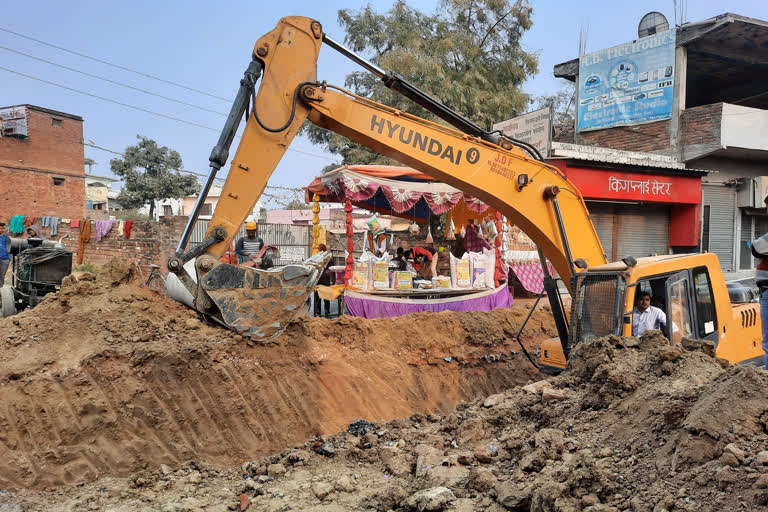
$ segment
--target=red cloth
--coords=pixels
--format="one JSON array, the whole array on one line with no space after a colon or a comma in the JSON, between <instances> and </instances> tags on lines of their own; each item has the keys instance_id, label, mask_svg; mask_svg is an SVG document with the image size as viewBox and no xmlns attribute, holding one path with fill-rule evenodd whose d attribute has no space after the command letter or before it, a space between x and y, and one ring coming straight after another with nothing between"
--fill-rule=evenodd
<instances>
[{"instance_id":1,"label":"red cloth","mask_svg":"<svg viewBox=\"0 0 768 512\"><path fill-rule=\"evenodd\" d=\"M34 224L35 217L33 216L29 216L24 218L24 224L25 228L27 228Z\"/></svg>"},{"instance_id":2,"label":"red cloth","mask_svg":"<svg viewBox=\"0 0 768 512\"><path fill-rule=\"evenodd\" d=\"M133 221L128 219L125 223L124 230L124 234L126 238L130 238L130 235Z\"/></svg>"},{"instance_id":3,"label":"red cloth","mask_svg":"<svg viewBox=\"0 0 768 512\"><path fill-rule=\"evenodd\" d=\"M757 270L764 270L768 271L768 258L761 258L759 263L757 267Z\"/></svg>"},{"instance_id":4,"label":"red cloth","mask_svg":"<svg viewBox=\"0 0 768 512\"><path fill-rule=\"evenodd\" d=\"M80 220L78 219L72 219L70 222L70 227L73 228L79 228L80 224Z\"/></svg>"},{"instance_id":5,"label":"red cloth","mask_svg":"<svg viewBox=\"0 0 768 512\"><path fill-rule=\"evenodd\" d=\"M424 256L427 260L431 262L433 258L434 253L427 249L422 247L414 247L413 250L412 255L413 253L413 258L415 259L419 256Z\"/></svg>"},{"instance_id":6,"label":"red cloth","mask_svg":"<svg viewBox=\"0 0 768 512\"><path fill-rule=\"evenodd\" d=\"M473 224L467 224L465 229L466 233L464 239L464 249L469 252L481 252L485 249L492 249L491 245L483 238L478 233L478 228Z\"/></svg>"}]
</instances>

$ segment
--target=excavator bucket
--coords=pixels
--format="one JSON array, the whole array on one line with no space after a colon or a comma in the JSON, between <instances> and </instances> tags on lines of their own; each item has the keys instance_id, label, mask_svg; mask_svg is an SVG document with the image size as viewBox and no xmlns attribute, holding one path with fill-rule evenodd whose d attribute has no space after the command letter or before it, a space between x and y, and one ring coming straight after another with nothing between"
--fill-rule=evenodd
<instances>
[{"instance_id":1,"label":"excavator bucket","mask_svg":"<svg viewBox=\"0 0 768 512\"><path fill-rule=\"evenodd\" d=\"M215 266L200 279L199 285L217 307L220 315L216 315L217 319L232 329L255 340L264 341L280 335L299 313L309 296L313 292L322 273L331 258L331 252L322 252L312 256L301 264L287 265L266 270L223 263Z\"/></svg>"}]
</instances>

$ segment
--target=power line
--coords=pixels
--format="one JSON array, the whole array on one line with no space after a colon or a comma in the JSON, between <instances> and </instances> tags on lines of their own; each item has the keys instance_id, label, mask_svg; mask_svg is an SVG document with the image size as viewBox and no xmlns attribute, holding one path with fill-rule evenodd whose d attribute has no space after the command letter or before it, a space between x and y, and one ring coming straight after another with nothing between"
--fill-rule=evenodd
<instances>
[{"instance_id":1,"label":"power line","mask_svg":"<svg viewBox=\"0 0 768 512\"><path fill-rule=\"evenodd\" d=\"M14 35L23 38L69 53L88 59L110 66L127 71L155 80L178 87L224 101L231 102L232 100L181 84L167 80L139 71L104 60L90 56L65 48L28 36L0 27L0 30Z\"/></svg>"},{"instance_id":2,"label":"power line","mask_svg":"<svg viewBox=\"0 0 768 512\"><path fill-rule=\"evenodd\" d=\"M81 141L66 139L57 136L57 137L70 142L79 144L120 156L125 157L125 154L118 151L113 150L91 143L86 143ZM274 185L266 185L266 189L285 191L293 193L295 198L303 189ZM204 174L185 169L177 169L178 172L184 173L201 177L208 177ZM285 199L285 196L280 196L263 192L262 195L267 196L273 199ZM225 178L220 178L218 177L214 179L217 181L226 182Z\"/></svg>"},{"instance_id":3,"label":"power line","mask_svg":"<svg viewBox=\"0 0 768 512\"><path fill-rule=\"evenodd\" d=\"M81 94L99 99L122 106L154 115L204 129L219 132L219 130L203 125L182 119L152 111L144 108L128 104L87 92L51 82L43 79L22 73L0 66L0 70L2 70L31 79Z\"/></svg>"},{"instance_id":4,"label":"power line","mask_svg":"<svg viewBox=\"0 0 768 512\"><path fill-rule=\"evenodd\" d=\"M1 49L55 66L74 72L110 83L124 87L180 104L219 115L226 117L228 114L189 103L173 98L154 93L143 89L86 72L31 55L0 45Z\"/></svg>"},{"instance_id":5,"label":"power line","mask_svg":"<svg viewBox=\"0 0 768 512\"><path fill-rule=\"evenodd\" d=\"M81 90L72 88L43 79L16 71L0 66L0 69L23 77L38 81L74 92L99 99L125 107L189 125L205 129L220 134L220 130L207 126L172 116L160 113L147 109L108 98ZM316 154L292 148L286 150L317 158L321 158L328 161L335 162L335 159L330 158L323 155Z\"/></svg>"}]
</instances>

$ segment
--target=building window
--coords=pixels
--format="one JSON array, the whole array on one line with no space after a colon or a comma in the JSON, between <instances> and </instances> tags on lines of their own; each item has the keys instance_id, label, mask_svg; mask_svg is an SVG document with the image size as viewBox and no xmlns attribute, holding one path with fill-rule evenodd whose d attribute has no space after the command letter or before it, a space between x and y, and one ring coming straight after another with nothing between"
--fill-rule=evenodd
<instances>
[{"instance_id":1,"label":"building window","mask_svg":"<svg viewBox=\"0 0 768 512\"><path fill-rule=\"evenodd\" d=\"M163 215L166 216L172 216L173 214L171 205L163 205Z\"/></svg>"},{"instance_id":2,"label":"building window","mask_svg":"<svg viewBox=\"0 0 768 512\"><path fill-rule=\"evenodd\" d=\"M61 127L63 123L63 120L61 119L56 118L52 118L52 126Z\"/></svg>"},{"instance_id":3,"label":"building window","mask_svg":"<svg viewBox=\"0 0 768 512\"><path fill-rule=\"evenodd\" d=\"M209 203L204 203L201 208L200 213L200 215L211 216L212 214L212 205Z\"/></svg>"},{"instance_id":4,"label":"building window","mask_svg":"<svg viewBox=\"0 0 768 512\"><path fill-rule=\"evenodd\" d=\"M56 186L61 186L64 184L65 180L65 178L55 177L52 178L53 182L53 185Z\"/></svg>"}]
</instances>

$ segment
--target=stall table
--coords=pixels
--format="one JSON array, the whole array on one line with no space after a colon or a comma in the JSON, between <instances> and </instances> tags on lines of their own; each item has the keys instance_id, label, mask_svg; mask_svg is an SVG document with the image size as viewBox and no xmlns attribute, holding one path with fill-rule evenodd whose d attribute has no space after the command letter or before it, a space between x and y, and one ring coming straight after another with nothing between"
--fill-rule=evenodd
<instances>
[{"instance_id":1,"label":"stall table","mask_svg":"<svg viewBox=\"0 0 768 512\"><path fill-rule=\"evenodd\" d=\"M344 294L347 314L364 318L394 317L414 313L429 311L433 312L448 311L490 311L497 308L510 308L514 301L507 284L503 284L497 288L449 289L420 289L404 290L390 289L363 291L346 290Z\"/></svg>"}]
</instances>

